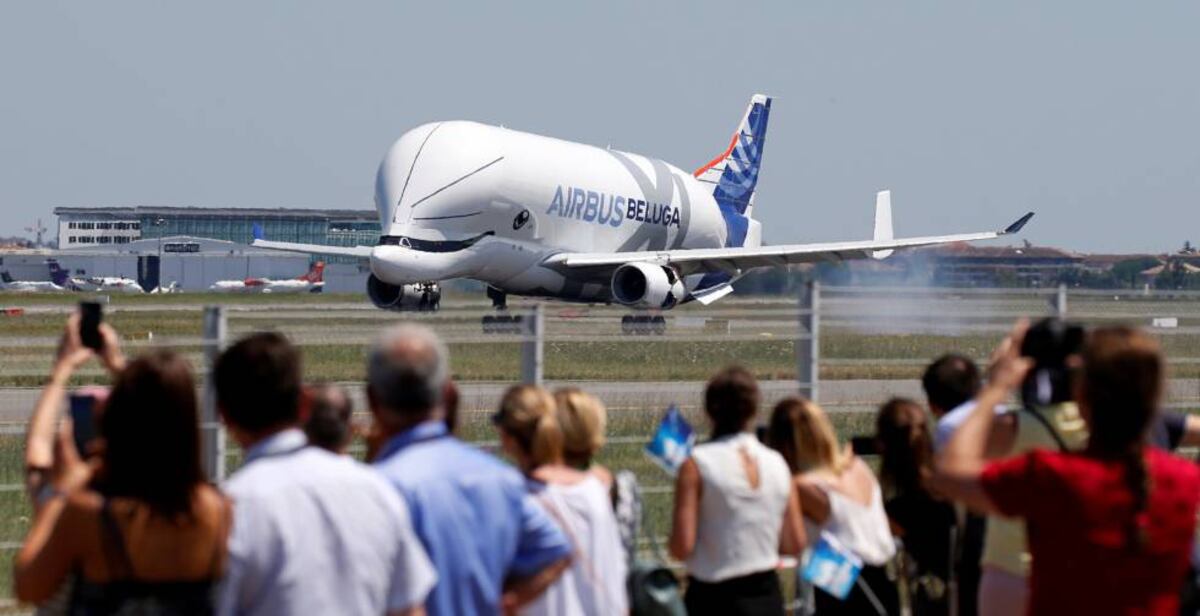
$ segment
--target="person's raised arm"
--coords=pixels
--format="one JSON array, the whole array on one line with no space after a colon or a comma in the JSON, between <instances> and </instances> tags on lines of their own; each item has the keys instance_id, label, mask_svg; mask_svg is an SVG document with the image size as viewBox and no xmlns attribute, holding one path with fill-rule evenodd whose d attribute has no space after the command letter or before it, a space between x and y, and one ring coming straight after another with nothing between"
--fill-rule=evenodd
<instances>
[{"instance_id":1,"label":"person's raised arm","mask_svg":"<svg viewBox=\"0 0 1200 616\"><path fill-rule=\"evenodd\" d=\"M1006 401L1032 367L1033 360L1020 356L1019 348L1028 324L1024 319L1017 323L1008 337L1004 339L994 353L989 372L989 382L978 394L975 407L938 456L931 486L941 494L953 500L961 502L972 509L983 512L991 512L995 509L980 481L987 459L989 437L994 419L996 406Z\"/></svg>"},{"instance_id":2,"label":"person's raised arm","mask_svg":"<svg viewBox=\"0 0 1200 616\"><path fill-rule=\"evenodd\" d=\"M14 591L21 601L35 603L43 601L53 595L76 564L80 538L77 534L82 525L78 508L72 509L68 504L68 494L85 484L90 477L90 471L75 452L73 439L68 422L55 436L52 471L48 476L54 490L49 496L36 503L32 523L14 563Z\"/></svg>"},{"instance_id":3,"label":"person's raised arm","mask_svg":"<svg viewBox=\"0 0 1200 616\"><path fill-rule=\"evenodd\" d=\"M669 555L678 560L685 560L691 556L695 546L698 525L699 505L701 494L701 478L698 466L694 460L689 458L680 467L676 481L672 528L668 544Z\"/></svg>"},{"instance_id":4,"label":"person's raised arm","mask_svg":"<svg viewBox=\"0 0 1200 616\"><path fill-rule=\"evenodd\" d=\"M70 379L74 372L93 355L92 350L82 345L79 334L79 314L74 312L68 319L51 372L31 415L27 429L25 456L27 492L31 502L38 503L42 491L47 485L49 472L54 462L54 451L56 436L56 425Z\"/></svg>"}]
</instances>

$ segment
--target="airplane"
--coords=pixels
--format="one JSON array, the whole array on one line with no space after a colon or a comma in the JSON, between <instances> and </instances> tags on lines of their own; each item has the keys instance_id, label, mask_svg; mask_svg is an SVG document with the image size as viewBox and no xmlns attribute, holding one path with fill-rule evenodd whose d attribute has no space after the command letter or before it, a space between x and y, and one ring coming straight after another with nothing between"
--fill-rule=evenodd
<instances>
[{"instance_id":1,"label":"airplane","mask_svg":"<svg viewBox=\"0 0 1200 616\"><path fill-rule=\"evenodd\" d=\"M218 281L209 287L211 291L227 293L261 293L268 294L291 293L320 293L324 288L323 273L326 264L320 260L310 264L309 270L304 274L294 279L276 280L268 278L260 278L248 277L242 280L226 280Z\"/></svg>"},{"instance_id":2,"label":"airplane","mask_svg":"<svg viewBox=\"0 0 1200 616\"><path fill-rule=\"evenodd\" d=\"M45 292L63 292L68 290L64 285L67 277L65 271L60 270L56 273L56 262L49 260L52 281L24 281L14 280L9 271L0 271L0 291L32 293Z\"/></svg>"},{"instance_id":3,"label":"airplane","mask_svg":"<svg viewBox=\"0 0 1200 616\"><path fill-rule=\"evenodd\" d=\"M89 293L96 292L144 293L144 290L136 280L120 276L114 277L93 276L83 277L73 277L54 260L49 260L52 281L61 278L64 282L59 284L70 290Z\"/></svg>"},{"instance_id":4,"label":"airplane","mask_svg":"<svg viewBox=\"0 0 1200 616\"><path fill-rule=\"evenodd\" d=\"M639 311L622 322L666 327L664 318L645 314L694 301L707 305L731 293L733 281L750 269L811 262L888 257L894 250L939 244L990 239L1019 232L1034 214L1029 212L1002 230L898 239L893 236L890 190L877 194L874 236L869 240L803 244L763 245L761 223L753 218L755 189L759 177L772 98L755 94L725 150L692 174L654 158L467 121L434 122L411 129L391 145L377 171L374 199L383 232L377 246L339 247L267 240L257 228L252 245L266 248L369 259L368 296L377 307L394 311L415 308L419 292L439 292L440 281L465 277L486 283L493 306L502 311L509 295L588 303L617 303ZM502 314L490 321L516 319Z\"/></svg>"}]
</instances>

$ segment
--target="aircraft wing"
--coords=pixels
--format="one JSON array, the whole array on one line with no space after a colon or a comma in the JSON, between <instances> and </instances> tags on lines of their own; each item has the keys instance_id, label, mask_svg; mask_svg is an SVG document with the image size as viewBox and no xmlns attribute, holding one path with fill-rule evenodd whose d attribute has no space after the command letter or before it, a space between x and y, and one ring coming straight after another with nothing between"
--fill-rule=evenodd
<instances>
[{"instance_id":1,"label":"aircraft wing","mask_svg":"<svg viewBox=\"0 0 1200 616\"><path fill-rule=\"evenodd\" d=\"M894 239L880 239L844 242L768 246L749 248L741 247L605 253L559 253L546 259L545 264L569 268L589 268L600 269L614 267L633 262L642 262L674 267L683 275L705 272L723 272L734 274L753 268L833 260L880 258L894 250L949 243L991 239L1018 232L1034 216L1031 211L1001 231Z\"/></svg>"},{"instance_id":2,"label":"aircraft wing","mask_svg":"<svg viewBox=\"0 0 1200 616\"><path fill-rule=\"evenodd\" d=\"M363 258L370 258L372 246L337 246L273 241L260 239L255 239L251 244L252 246L266 249L305 253L320 255L347 256Z\"/></svg>"}]
</instances>

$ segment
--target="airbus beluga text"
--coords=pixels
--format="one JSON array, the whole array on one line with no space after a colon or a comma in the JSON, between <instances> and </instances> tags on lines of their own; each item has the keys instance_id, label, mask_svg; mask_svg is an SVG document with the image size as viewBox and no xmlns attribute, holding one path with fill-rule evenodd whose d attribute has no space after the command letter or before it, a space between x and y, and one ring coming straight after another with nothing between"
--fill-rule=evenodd
<instances>
[{"instance_id":1,"label":"airbus beluga text","mask_svg":"<svg viewBox=\"0 0 1200 616\"><path fill-rule=\"evenodd\" d=\"M375 199L384 232L377 246L337 247L255 239L256 246L331 255L350 255L370 259L368 294L377 307L388 309L416 308L419 298L437 292L438 281L465 277L487 283L494 303L502 308L507 294L581 302L617 303L638 309L666 309L694 300L707 305L732 291L731 282L748 269L827 260L886 257L895 249L993 238L1018 231L1032 216L1031 212L1001 231L893 239L889 191L877 194L874 239L862 241L762 246L760 223L754 219L754 193L762 163L771 98L755 94L726 150L691 174L657 159L466 121L428 123L407 132L390 147L377 172Z\"/></svg>"}]
</instances>

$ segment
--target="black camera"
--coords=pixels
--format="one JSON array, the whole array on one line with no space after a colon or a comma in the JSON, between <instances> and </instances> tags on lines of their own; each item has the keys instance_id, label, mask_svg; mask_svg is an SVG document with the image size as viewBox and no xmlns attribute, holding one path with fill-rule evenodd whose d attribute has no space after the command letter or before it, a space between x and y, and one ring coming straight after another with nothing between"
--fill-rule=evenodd
<instances>
[{"instance_id":1,"label":"black camera","mask_svg":"<svg viewBox=\"0 0 1200 616\"><path fill-rule=\"evenodd\" d=\"M1023 402L1027 408L1050 405L1068 401L1072 398L1073 369L1070 365L1069 358L1082 352L1085 335L1084 328L1077 324L1068 323L1056 318L1049 318L1038 322L1027 330L1021 346L1021 355L1033 359L1036 364L1023 383L1021 393Z\"/></svg>"}]
</instances>

